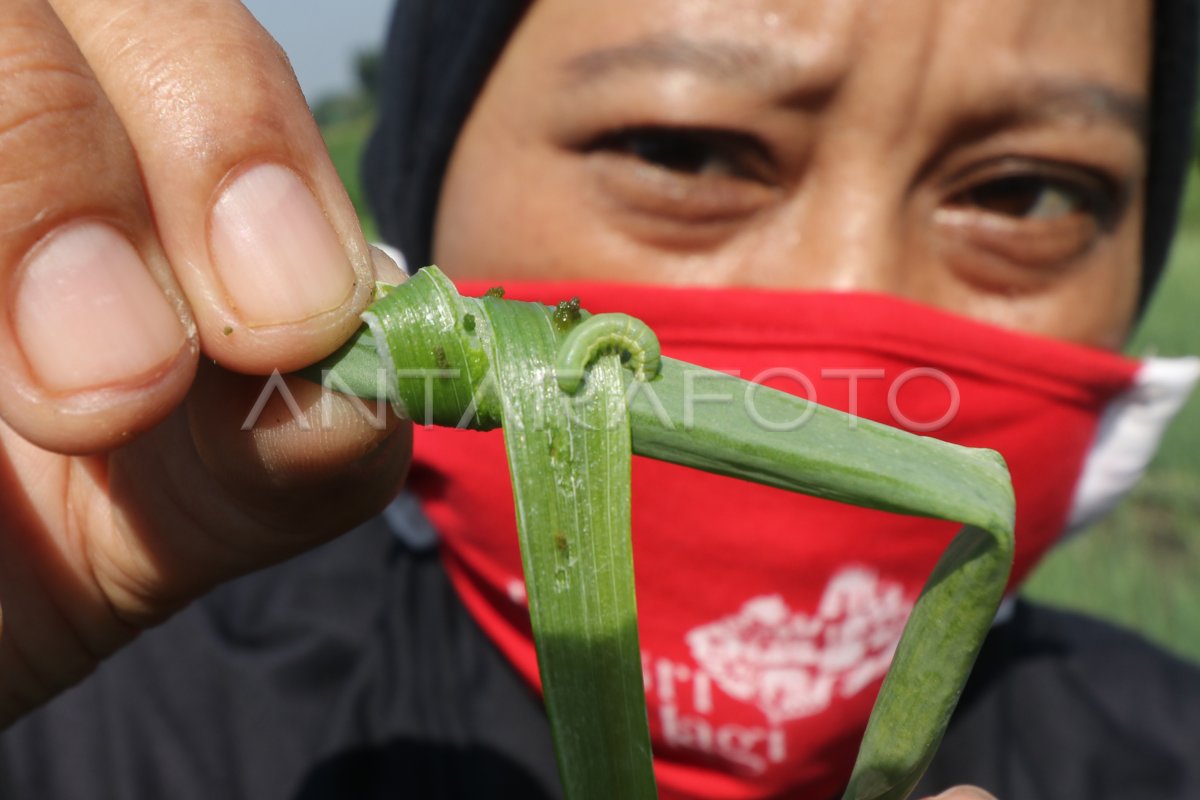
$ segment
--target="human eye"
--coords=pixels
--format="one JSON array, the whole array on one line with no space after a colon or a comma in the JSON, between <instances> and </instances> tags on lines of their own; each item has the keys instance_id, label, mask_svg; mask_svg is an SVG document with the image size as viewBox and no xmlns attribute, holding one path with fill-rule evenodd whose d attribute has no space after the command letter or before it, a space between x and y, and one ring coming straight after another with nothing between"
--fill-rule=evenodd
<instances>
[{"instance_id":1,"label":"human eye","mask_svg":"<svg viewBox=\"0 0 1200 800\"><path fill-rule=\"evenodd\" d=\"M1110 224L1115 206L1113 188L1108 181L1081 168L1010 163L978 178L975 183L951 198L951 203L963 207L972 207L988 213L1015 219L1052 221L1082 215L1091 217L1101 224Z\"/></svg>"},{"instance_id":2,"label":"human eye","mask_svg":"<svg viewBox=\"0 0 1200 800\"><path fill-rule=\"evenodd\" d=\"M768 150L755 136L735 131L701 128L641 126L620 129L599 135L582 148L594 163L603 188L613 199L634 211L679 222L720 222L742 218L758 210L777 196L777 169Z\"/></svg>"},{"instance_id":3,"label":"human eye","mask_svg":"<svg viewBox=\"0 0 1200 800\"><path fill-rule=\"evenodd\" d=\"M620 130L603 136L592 143L591 150L625 156L646 165L681 176L737 178L754 181L765 180L769 158L751 137L733 132L703 129L646 127Z\"/></svg>"},{"instance_id":4,"label":"human eye","mask_svg":"<svg viewBox=\"0 0 1200 800\"><path fill-rule=\"evenodd\" d=\"M1068 263L1087 252L1116 225L1125 205L1125 193L1116 179L1088 167L1033 159L1015 158L996 161L967 172L952 183L943 206L941 222L952 226L959 241L971 244L1019 265L1046 268Z\"/></svg>"}]
</instances>

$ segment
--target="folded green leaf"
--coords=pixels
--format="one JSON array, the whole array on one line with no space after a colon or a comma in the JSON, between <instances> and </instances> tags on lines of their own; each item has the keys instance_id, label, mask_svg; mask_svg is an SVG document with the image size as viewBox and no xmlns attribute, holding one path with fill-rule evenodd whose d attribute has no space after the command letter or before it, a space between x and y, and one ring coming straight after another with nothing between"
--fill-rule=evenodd
<instances>
[{"instance_id":1,"label":"folded green leaf","mask_svg":"<svg viewBox=\"0 0 1200 800\"><path fill-rule=\"evenodd\" d=\"M432 266L381 298L364 316L367 327L328 360L305 373L331 388L369 398L385 395L402 414L418 422L481 429L504 427L539 665L568 798L653 798L654 790L637 637L629 527L629 452L857 505L968 523L947 549L916 604L872 715L846 799L905 798L924 771L938 744L1003 593L1012 559L1013 495L1004 462L992 451L966 449L864 420L685 362L661 358L661 374L648 383L632 379L611 353L592 366L579 398L559 387L575 390L577 376L556 375L554 367L578 363L581 344L566 341L577 315L563 315L544 305L463 296ZM618 349L657 357L656 343L626 318L602 323ZM729 398L720 403L694 403L697 393Z\"/></svg>"}]
</instances>

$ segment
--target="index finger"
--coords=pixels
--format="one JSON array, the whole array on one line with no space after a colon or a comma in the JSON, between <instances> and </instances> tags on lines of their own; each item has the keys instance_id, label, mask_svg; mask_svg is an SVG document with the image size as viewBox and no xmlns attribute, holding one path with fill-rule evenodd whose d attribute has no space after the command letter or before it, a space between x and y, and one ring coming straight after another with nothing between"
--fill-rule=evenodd
<instances>
[{"instance_id":1,"label":"index finger","mask_svg":"<svg viewBox=\"0 0 1200 800\"><path fill-rule=\"evenodd\" d=\"M0 4L0 286L0 413L23 437L43 447L68 453L106 449L157 422L188 391L198 350L189 312L157 239L139 179L137 162L117 117L76 46L44 0L7 0Z\"/></svg>"},{"instance_id":2,"label":"index finger","mask_svg":"<svg viewBox=\"0 0 1200 800\"><path fill-rule=\"evenodd\" d=\"M372 292L370 257L355 215L284 53L237 0L50 0L53 7L75 39L123 123L137 155L160 240L190 304L205 353L232 370L259 373L292 370L316 361L350 336Z\"/></svg>"}]
</instances>

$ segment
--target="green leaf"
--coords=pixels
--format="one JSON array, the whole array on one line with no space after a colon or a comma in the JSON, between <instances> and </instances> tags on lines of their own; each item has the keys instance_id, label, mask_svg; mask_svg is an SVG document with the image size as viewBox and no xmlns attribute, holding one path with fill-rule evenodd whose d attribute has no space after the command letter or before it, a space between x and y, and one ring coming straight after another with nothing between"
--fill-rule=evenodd
<instances>
[{"instance_id":1,"label":"green leaf","mask_svg":"<svg viewBox=\"0 0 1200 800\"><path fill-rule=\"evenodd\" d=\"M523 566L542 683L566 796L574 800L657 797L640 665L629 516L630 437L619 359L605 356L590 371L585 396L576 399L561 392L551 368L564 334L546 307L494 298L461 298L440 271L424 270L372 307L365 317L370 329L309 374L329 385L368 398L379 393L378 372L383 369L388 398L409 418L436 424L489 429L502 423L515 497Z\"/></svg>"},{"instance_id":2,"label":"green leaf","mask_svg":"<svg viewBox=\"0 0 1200 800\"><path fill-rule=\"evenodd\" d=\"M1009 575L1013 555L1011 526L991 533L968 525L961 530L939 560L911 614L874 707L844 800L902 800L912 792L937 750L984 638L989 630Z\"/></svg>"},{"instance_id":3,"label":"green leaf","mask_svg":"<svg viewBox=\"0 0 1200 800\"><path fill-rule=\"evenodd\" d=\"M654 798L656 792L640 662L630 527L630 440L618 357L606 356L593 366L588 379L589 396L570 410L543 357L558 346L554 329L540 307L489 302L486 313L498 338L517 337L524 345L496 359L509 466L513 484L526 585L543 687L567 798Z\"/></svg>"}]
</instances>

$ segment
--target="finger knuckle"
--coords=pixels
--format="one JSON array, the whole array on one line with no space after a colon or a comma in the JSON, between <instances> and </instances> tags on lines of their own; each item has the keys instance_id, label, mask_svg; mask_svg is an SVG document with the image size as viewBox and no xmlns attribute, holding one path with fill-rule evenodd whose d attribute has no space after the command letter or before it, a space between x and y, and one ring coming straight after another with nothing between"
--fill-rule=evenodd
<instances>
[{"instance_id":1,"label":"finger knuckle","mask_svg":"<svg viewBox=\"0 0 1200 800\"><path fill-rule=\"evenodd\" d=\"M10 50L0 55L0 243L13 244L51 223L81 196L81 185L130 166L113 145L123 141L123 133L98 83L85 69L33 47L20 53Z\"/></svg>"},{"instance_id":2,"label":"finger knuckle","mask_svg":"<svg viewBox=\"0 0 1200 800\"><path fill-rule=\"evenodd\" d=\"M11 157L14 152L32 152L45 151L44 147L31 148L26 145L60 138L90 127L96 113L107 105L107 100L94 78L84 69L59 59L41 49L34 48L23 52L10 52L0 57L0 146L8 155L0 162L2 166L20 165L22 160Z\"/></svg>"},{"instance_id":3,"label":"finger knuckle","mask_svg":"<svg viewBox=\"0 0 1200 800\"><path fill-rule=\"evenodd\" d=\"M146 46L130 51L135 62L125 71L136 78L135 103L148 111L151 120L170 120L170 124L157 131L156 141L166 147L188 151L201 158L220 159L223 150L236 144L243 131L263 130L262 125L277 129L284 124L289 101L299 91L289 84L291 73L285 56L272 39L235 32L205 31L188 40L185 47Z\"/></svg>"}]
</instances>

